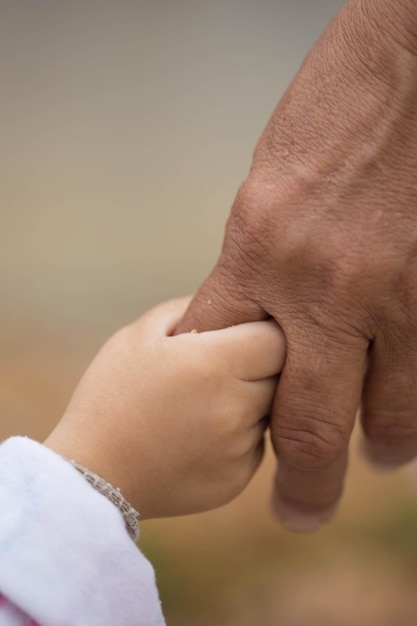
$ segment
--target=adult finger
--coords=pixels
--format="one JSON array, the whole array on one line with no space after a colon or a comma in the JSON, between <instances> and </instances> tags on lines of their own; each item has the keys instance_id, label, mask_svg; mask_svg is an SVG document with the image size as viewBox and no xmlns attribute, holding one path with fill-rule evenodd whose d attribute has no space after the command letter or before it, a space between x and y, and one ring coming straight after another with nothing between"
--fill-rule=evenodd
<instances>
[{"instance_id":1,"label":"adult finger","mask_svg":"<svg viewBox=\"0 0 417 626\"><path fill-rule=\"evenodd\" d=\"M197 291L183 317L175 330L175 334L187 333L194 329L202 331L222 329L232 325L267 319L269 317L261 307L248 297L243 292L234 271L228 271L224 264L224 260L221 258L209 276Z\"/></svg>"},{"instance_id":2,"label":"adult finger","mask_svg":"<svg viewBox=\"0 0 417 626\"><path fill-rule=\"evenodd\" d=\"M293 530L304 531L313 530L332 516L342 491L347 461L348 444L361 396L367 348L367 340L360 338L329 336L313 327L304 326L303 330L297 329L297 336L287 332L287 359L281 378L273 410L271 426L271 438L280 464L273 496L273 509L284 525Z\"/></svg>"},{"instance_id":3,"label":"adult finger","mask_svg":"<svg viewBox=\"0 0 417 626\"><path fill-rule=\"evenodd\" d=\"M397 330L376 337L369 355L369 364L365 384L361 417L365 439L364 449L368 458L379 465L390 466L397 466L412 460L417 456L417 342L409 328L400 334Z\"/></svg>"}]
</instances>

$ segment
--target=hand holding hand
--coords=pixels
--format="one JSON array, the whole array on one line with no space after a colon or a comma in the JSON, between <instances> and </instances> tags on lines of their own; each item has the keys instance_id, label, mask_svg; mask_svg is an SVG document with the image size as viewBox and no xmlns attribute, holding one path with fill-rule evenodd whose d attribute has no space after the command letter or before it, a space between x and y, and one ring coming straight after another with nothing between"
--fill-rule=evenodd
<instances>
[{"instance_id":1,"label":"hand holding hand","mask_svg":"<svg viewBox=\"0 0 417 626\"><path fill-rule=\"evenodd\" d=\"M312 530L331 517L342 492L349 441L358 408L362 404L362 422L369 456L380 463L395 465L410 461L417 453L417 57L417 5L415 0L352 0L344 6L307 57L305 63L275 111L257 146L250 174L238 193L227 227L222 254L212 274L199 290L177 332L187 332L198 321L202 330L273 317L283 330L287 344L287 357L273 409L271 435L280 466L274 493L274 508L285 525L297 530Z\"/></svg>"},{"instance_id":2,"label":"hand holding hand","mask_svg":"<svg viewBox=\"0 0 417 626\"><path fill-rule=\"evenodd\" d=\"M189 298L160 305L114 335L103 348L84 375L62 419L44 444L67 458L73 458L121 490L126 499L139 511L141 519L199 512L225 504L241 492L259 465L263 454L263 440L276 384L276 377L283 365L285 350L282 334L274 321L251 323L217 331L170 336L183 315Z\"/></svg>"}]
</instances>

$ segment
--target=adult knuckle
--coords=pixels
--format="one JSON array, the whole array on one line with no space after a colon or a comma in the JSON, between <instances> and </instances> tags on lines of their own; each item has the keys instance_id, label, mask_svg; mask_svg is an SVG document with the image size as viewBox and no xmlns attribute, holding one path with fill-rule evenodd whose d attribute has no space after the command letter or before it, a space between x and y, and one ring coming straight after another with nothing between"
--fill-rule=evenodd
<instances>
[{"instance_id":1,"label":"adult knuckle","mask_svg":"<svg viewBox=\"0 0 417 626\"><path fill-rule=\"evenodd\" d=\"M241 186L237 194L227 226L227 236L229 240L233 242L235 251L241 256L246 263L253 259L258 263L260 259L264 259L267 243L271 241L273 226L274 221L271 218L269 206L265 199L265 192L260 182L254 182L247 180Z\"/></svg>"},{"instance_id":2,"label":"adult knuckle","mask_svg":"<svg viewBox=\"0 0 417 626\"><path fill-rule=\"evenodd\" d=\"M325 219L317 220L316 213L305 209L303 198L295 190L291 193L276 186L262 186L262 180L251 176L242 186L238 194L233 208L229 227L232 238L238 241L245 254L252 251L260 255L269 263L273 262L290 279L301 273L304 277L303 284L311 283L329 291L337 291L340 282L340 291L345 291L347 286L355 285L362 274L365 261L361 257L359 245L354 249L351 241L356 242L356 233L353 233L350 239L341 234L333 222Z\"/></svg>"},{"instance_id":3,"label":"adult knuckle","mask_svg":"<svg viewBox=\"0 0 417 626\"><path fill-rule=\"evenodd\" d=\"M314 469L325 466L334 461L346 445L347 435L342 427L337 424L317 418L309 417L303 425L278 423L272 431L272 437L279 457L291 465L308 469Z\"/></svg>"}]
</instances>

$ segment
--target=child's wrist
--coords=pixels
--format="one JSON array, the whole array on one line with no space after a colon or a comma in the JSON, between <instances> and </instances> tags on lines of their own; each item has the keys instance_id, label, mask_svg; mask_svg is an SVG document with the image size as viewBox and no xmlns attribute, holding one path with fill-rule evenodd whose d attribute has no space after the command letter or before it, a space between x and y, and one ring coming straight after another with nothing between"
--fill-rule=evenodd
<instances>
[{"instance_id":1,"label":"child's wrist","mask_svg":"<svg viewBox=\"0 0 417 626\"><path fill-rule=\"evenodd\" d=\"M55 429L42 444L47 447L67 460L74 461L77 466L87 469L120 492L125 500L136 510L137 506L134 496L133 490L127 477L127 472L122 471L123 464L115 461L104 452L103 453L94 446L82 444L74 437L67 434L63 435L59 434L59 429Z\"/></svg>"},{"instance_id":2,"label":"child's wrist","mask_svg":"<svg viewBox=\"0 0 417 626\"><path fill-rule=\"evenodd\" d=\"M124 518L126 529L133 541L137 541L139 534L138 520L139 514L124 497L120 489L115 487L93 472L77 463L73 460L66 459L85 479L93 488L104 496L114 505L118 508Z\"/></svg>"}]
</instances>

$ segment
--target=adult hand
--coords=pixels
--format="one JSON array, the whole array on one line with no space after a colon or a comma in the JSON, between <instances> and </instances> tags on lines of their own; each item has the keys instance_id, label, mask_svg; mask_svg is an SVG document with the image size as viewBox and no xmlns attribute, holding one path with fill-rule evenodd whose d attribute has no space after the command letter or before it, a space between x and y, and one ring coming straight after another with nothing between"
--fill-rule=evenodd
<instances>
[{"instance_id":1,"label":"adult hand","mask_svg":"<svg viewBox=\"0 0 417 626\"><path fill-rule=\"evenodd\" d=\"M362 404L362 421L368 455L381 464L397 465L411 460L417 452L417 3L413 0L352 0L344 6L306 58L305 63L275 111L256 149L250 174L239 190L227 226L222 253L213 271L196 295L176 332L210 329L273 316L284 331L287 343L287 358L277 391L271 421L272 442L280 464L273 499L274 511L289 528L309 531L331 517L342 492L349 441L358 407Z\"/></svg>"}]
</instances>

